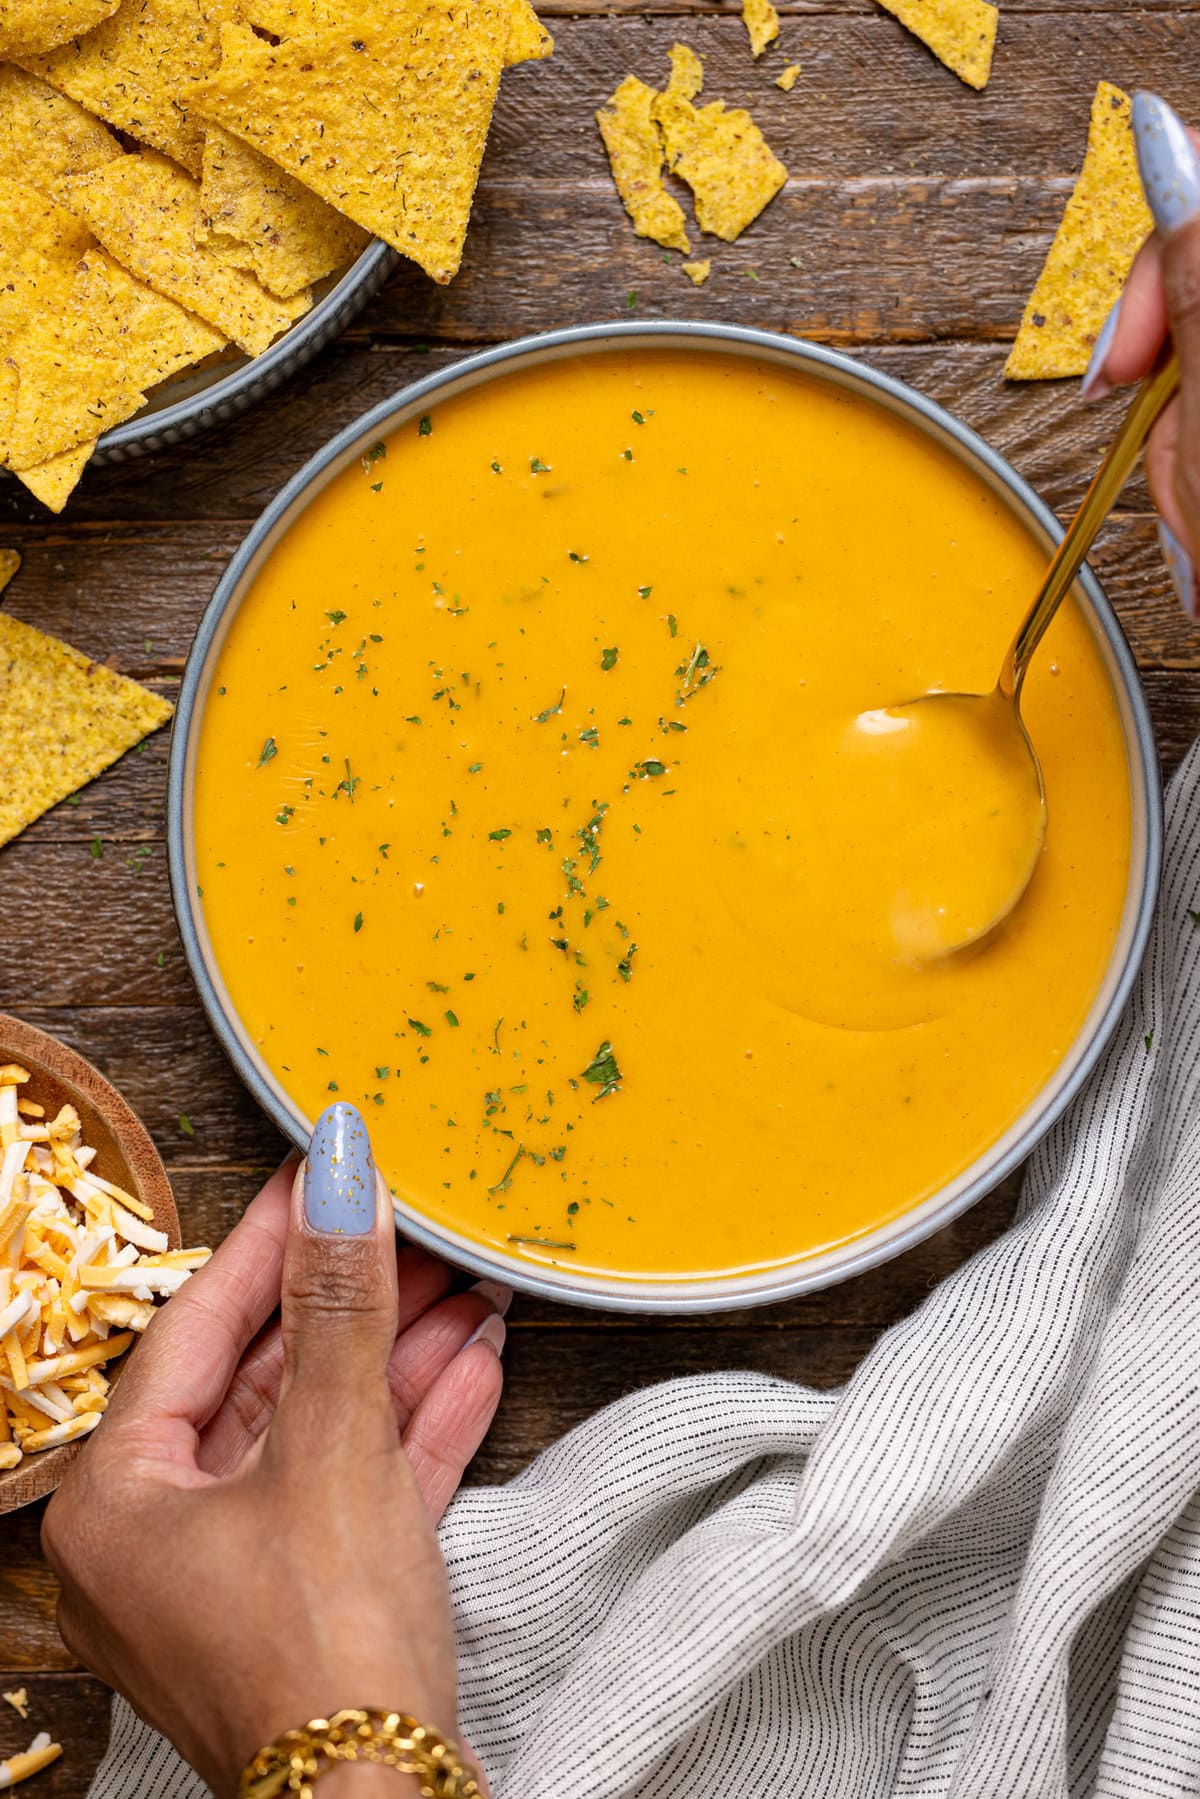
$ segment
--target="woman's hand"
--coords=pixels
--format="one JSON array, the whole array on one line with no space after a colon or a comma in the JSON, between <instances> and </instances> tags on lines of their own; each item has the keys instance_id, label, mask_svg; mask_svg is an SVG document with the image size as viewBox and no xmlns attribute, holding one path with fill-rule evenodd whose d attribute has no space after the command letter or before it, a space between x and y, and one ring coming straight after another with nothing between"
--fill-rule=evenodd
<instances>
[{"instance_id":1,"label":"woman's hand","mask_svg":"<svg viewBox=\"0 0 1200 1799\"><path fill-rule=\"evenodd\" d=\"M396 1247L390 1199L375 1172L364 1120L352 1107L337 1105L319 1120L305 1165L277 1172L209 1263L156 1318L116 1389L103 1426L46 1511L42 1542L63 1587L59 1621L66 1646L169 1737L218 1795L234 1793L241 1767L282 1732L346 1706L404 1710L448 1737L456 1735L456 1669L446 1579L433 1528L488 1427L500 1396L505 1290L485 1286L447 1298L451 1273L420 1252ZM330 1793L371 1788L371 1773L346 1768L328 1776ZM381 1769L397 1799L416 1784Z\"/></svg>"},{"instance_id":2,"label":"woman's hand","mask_svg":"<svg viewBox=\"0 0 1200 1799\"><path fill-rule=\"evenodd\" d=\"M1081 390L1084 400L1099 399L1117 385L1136 381L1150 371L1169 333L1179 357L1182 377L1181 392L1164 413L1148 441L1145 460L1148 485L1161 518L1159 533L1163 555L1179 596L1190 617L1200 619L1200 600L1194 571L1200 558L1200 153L1200 137L1189 131L1166 103L1154 95L1138 93L1133 104L1133 122L1140 172L1157 229L1136 258L1123 294L1099 335Z\"/></svg>"}]
</instances>

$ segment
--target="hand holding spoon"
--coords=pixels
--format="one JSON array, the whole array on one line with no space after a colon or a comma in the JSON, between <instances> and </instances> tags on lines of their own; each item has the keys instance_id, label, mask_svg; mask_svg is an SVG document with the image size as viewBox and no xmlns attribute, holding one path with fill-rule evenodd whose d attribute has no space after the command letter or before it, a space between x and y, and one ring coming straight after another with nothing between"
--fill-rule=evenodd
<instances>
[{"instance_id":1,"label":"hand holding spoon","mask_svg":"<svg viewBox=\"0 0 1200 1799\"><path fill-rule=\"evenodd\" d=\"M1142 384L1050 566L1041 589L1011 643L994 690L981 694L933 692L896 706L861 714L858 730L888 737L911 778L911 803L937 806L937 845L933 856L924 832L925 854L902 909L892 918L898 945L915 961L932 961L980 941L1006 920L1021 899L1037 866L1048 824L1043 772L1020 711L1022 685L1032 658L1131 471L1149 433L1179 385L1178 359L1169 351ZM947 879L939 870L943 846Z\"/></svg>"}]
</instances>

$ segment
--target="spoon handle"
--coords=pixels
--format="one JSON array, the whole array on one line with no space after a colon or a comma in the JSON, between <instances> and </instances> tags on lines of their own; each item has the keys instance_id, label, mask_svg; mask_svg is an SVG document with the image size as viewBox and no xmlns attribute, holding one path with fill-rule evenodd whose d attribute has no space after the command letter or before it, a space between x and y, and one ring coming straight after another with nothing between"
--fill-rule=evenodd
<instances>
[{"instance_id":1,"label":"spoon handle","mask_svg":"<svg viewBox=\"0 0 1200 1799\"><path fill-rule=\"evenodd\" d=\"M1011 700L1018 696L1031 659L1063 598L1069 591L1099 531L1121 491L1155 422L1179 387L1179 362L1168 344L1158 364L1142 382L1077 513L1052 560L1040 592L1018 630L1005 659L999 682L1000 692Z\"/></svg>"}]
</instances>

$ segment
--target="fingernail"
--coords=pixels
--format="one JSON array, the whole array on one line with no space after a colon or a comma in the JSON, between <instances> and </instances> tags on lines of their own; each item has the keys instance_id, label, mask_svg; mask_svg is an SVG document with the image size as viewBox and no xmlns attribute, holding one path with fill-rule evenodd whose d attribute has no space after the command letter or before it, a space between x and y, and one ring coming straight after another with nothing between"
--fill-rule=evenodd
<instances>
[{"instance_id":1,"label":"fingernail","mask_svg":"<svg viewBox=\"0 0 1200 1799\"><path fill-rule=\"evenodd\" d=\"M1200 213L1200 161L1184 124L1171 107L1157 95L1141 91L1134 97L1132 115L1139 170L1146 198L1158 228L1166 235L1176 230Z\"/></svg>"},{"instance_id":2,"label":"fingernail","mask_svg":"<svg viewBox=\"0 0 1200 1799\"><path fill-rule=\"evenodd\" d=\"M351 1105L339 1102L328 1107L318 1120L309 1147L304 1187L304 1202L307 1221L314 1230L329 1234L364 1235L373 1229L376 1216L376 1188L374 1163L367 1127L361 1114Z\"/></svg>"},{"instance_id":3,"label":"fingernail","mask_svg":"<svg viewBox=\"0 0 1200 1799\"><path fill-rule=\"evenodd\" d=\"M479 1293L487 1299L501 1317L506 1315L511 1305L514 1295L511 1288L498 1282L485 1279L475 1282L471 1290Z\"/></svg>"},{"instance_id":4,"label":"fingernail","mask_svg":"<svg viewBox=\"0 0 1200 1799\"><path fill-rule=\"evenodd\" d=\"M1097 401L1112 391L1112 383L1103 377L1103 368L1114 337L1120 314L1121 302L1120 296L1110 311L1097 337L1079 392L1080 400L1085 404Z\"/></svg>"},{"instance_id":5,"label":"fingernail","mask_svg":"<svg viewBox=\"0 0 1200 1799\"><path fill-rule=\"evenodd\" d=\"M1181 604L1190 619L1196 620L1198 614L1195 576L1192 559L1180 541L1164 522L1160 521L1158 525L1158 534L1161 553Z\"/></svg>"},{"instance_id":6,"label":"fingernail","mask_svg":"<svg viewBox=\"0 0 1200 1799\"><path fill-rule=\"evenodd\" d=\"M499 1313L493 1312L486 1317L463 1345L464 1350L477 1342L485 1342L498 1357L502 1354L506 1339L506 1325Z\"/></svg>"}]
</instances>

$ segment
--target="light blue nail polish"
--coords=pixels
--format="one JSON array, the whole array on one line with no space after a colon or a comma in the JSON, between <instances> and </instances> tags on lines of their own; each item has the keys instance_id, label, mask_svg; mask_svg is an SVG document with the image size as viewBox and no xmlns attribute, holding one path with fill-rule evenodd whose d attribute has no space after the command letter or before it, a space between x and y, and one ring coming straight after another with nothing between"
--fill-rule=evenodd
<instances>
[{"instance_id":1,"label":"light blue nail polish","mask_svg":"<svg viewBox=\"0 0 1200 1799\"><path fill-rule=\"evenodd\" d=\"M1081 383L1079 397L1085 403L1099 400L1112 390L1112 383L1103 377L1102 370L1114 337L1120 314L1122 298L1118 297L1098 335L1087 368Z\"/></svg>"},{"instance_id":2,"label":"light blue nail polish","mask_svg":"<svg viewBox=\"0 0 1200 1799\"><path fill-rule=\"evenodd\" d=\"M358 1110L347 1103L329 1105L316 1124L309 1147L304 1189L306 1220L314 1230L329 1234L362 1235L373 1230L376 1214L376 1186L373 1156L366 1124Z\"/></svg>"},{"instance_id":3,"label":"light blue nail polish","mask_svg":"<svg viewBox=\"0 0 1200 1799\"><path fill-rule=\"evenodd\" d=\"M1197 615L1195 577L1192 559L1180 541L1164 522L1158 521L1158 535L1161 553L1181 604L1189 617L1195 619Z\"/></svg>"},{"instance_id":4,"label":"light blue nail polish","mask_svg":"<svg viewBox=\"0 0 1200 1799\"><path fill-rule=\"evenodd\" d=\"M1165 235L1175 231L1200 213L1200 161L1184 124L1171 107L1157 95L1140 91L1134 98L1132 114L1140 177L1155 223Z\"/></svg>"}]
</instances>

